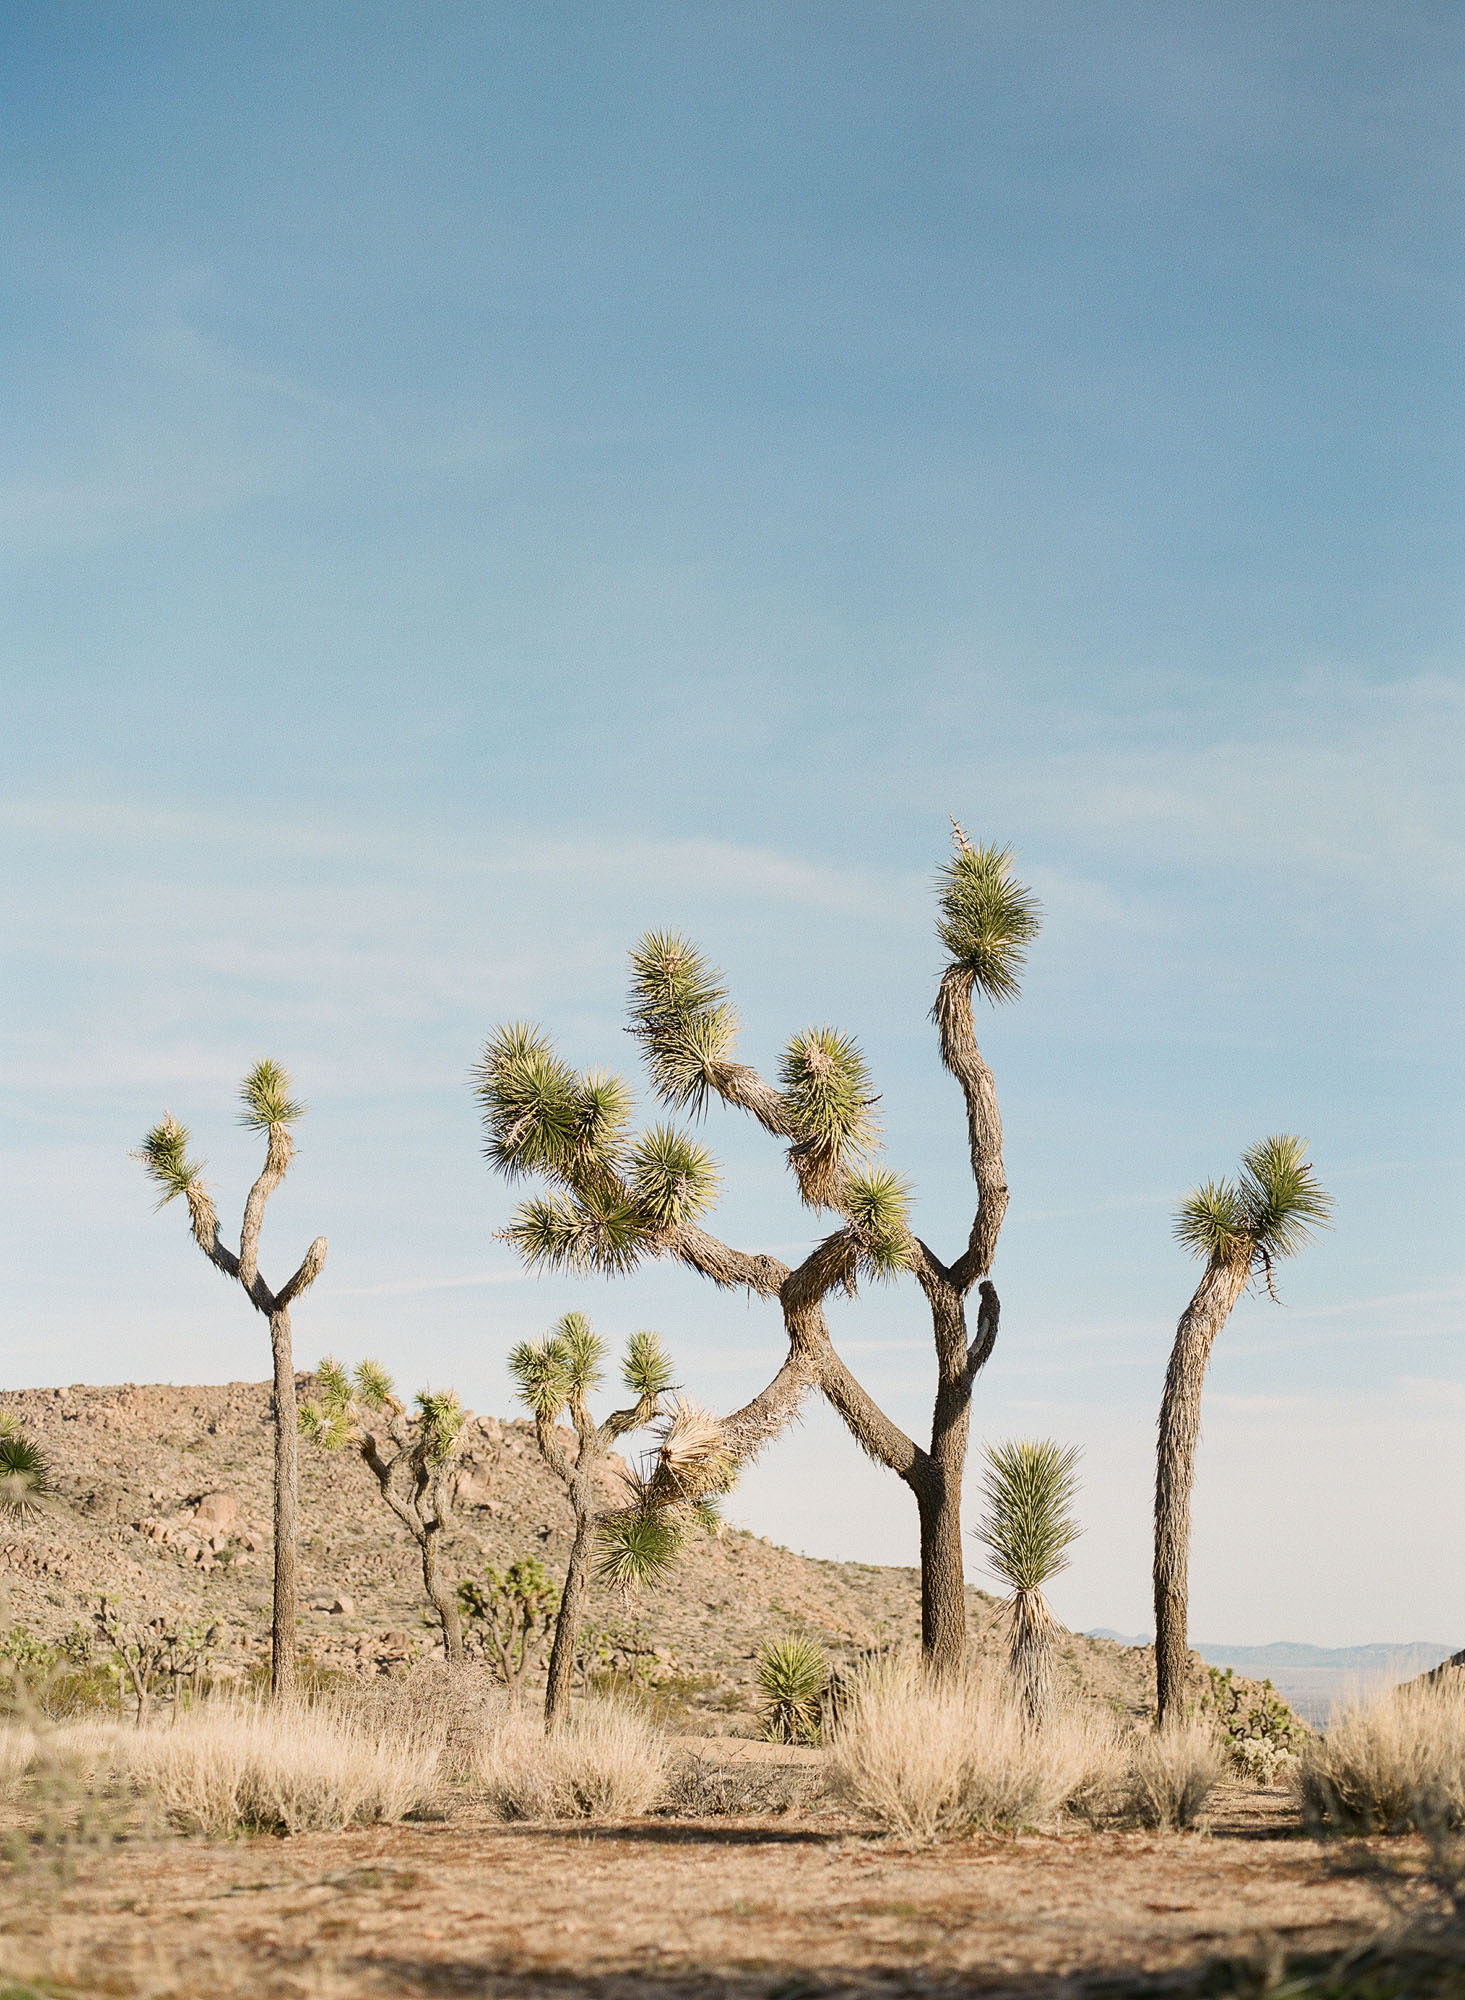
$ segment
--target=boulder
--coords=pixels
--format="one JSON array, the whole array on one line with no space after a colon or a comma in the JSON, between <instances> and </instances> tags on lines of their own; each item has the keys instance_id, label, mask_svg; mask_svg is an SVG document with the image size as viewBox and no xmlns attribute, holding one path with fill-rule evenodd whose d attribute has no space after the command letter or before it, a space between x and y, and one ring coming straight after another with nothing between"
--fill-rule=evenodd
<instances>
[{"instance_id":1,"label":"boulder","mask_svg":"<svg viewBox=\"0 0 1465 2000\"><path fill-rule=\"evenodd\" d=\"M239 1505L236 1497L222 1490L203 1495L194 1510L193 1521L207 1534L228 1534L238 1517Z\"/></svg>"}]
</instances>

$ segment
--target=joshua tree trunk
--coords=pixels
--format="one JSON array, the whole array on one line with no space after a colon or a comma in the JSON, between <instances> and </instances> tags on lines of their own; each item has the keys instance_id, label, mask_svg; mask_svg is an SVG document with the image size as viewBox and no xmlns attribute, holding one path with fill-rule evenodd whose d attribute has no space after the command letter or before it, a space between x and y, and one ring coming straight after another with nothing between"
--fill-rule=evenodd
<instances>
[{"instance_id":1,"label":"joshua tree trunk","mask_svg":"<svg viewBox=\"0 0 1465 2000\"><path fill-rule=\"evenodd\" d=\"M270 1316L274 1385L274 1487L273 1532L274 1555L271 1692L275 1701L289 1699L297 1690L297 1600L296 1555L298 1503L298 1422L289 1309L276 1309Z\"/></svg>"},{"instance_id":2,"label":"joshua tree trunk","mask_svg":"<svg viewBox=\"0 0 1465 2000\"><path fill-rule=\"evenodd\" d=\"M425 1591L439 1618L443 1634L446 1659L450 1666L461 1665L464 1658L460 1617L454 1593L443 1580L438 1559L437 1529L434 1524L421 1538L422 1566Z\"/></svg>"},{"instance_id":3,"label":"joshua tree trunk","mask_svg":"<svg viewBox=\"0 0 1465 2000\"><path fill-rule=\"evenodd\" d=\"M1015 1592L1011 1610L1009 1657L1012 1676L1029 1722L1039 1727L1049 1718L1053 1703L1053 1619L1041 1590Z\"/></svg>"},{"instance_id":4,"label":"joshua tree trunk","mask_svg":"<svg viewBox=\"0 0 1465 2000\"><path fill-rule=\"evenodd\" d=\"M1181 1719L1188 1654L1188 1556L1193 1485L1204 1379L1211 1347L1248 1281L1249 1251L1241 1259L1210 1263L1179 1323L1167 1371L1160 1412L1155 1507L1154 1598L1156 1629L1157 1720L1160 1726Z\"/></svg>"},{"instance_id":5,"label":"joshua tree trunk","mask_svg":"<svg viewBox=\"0 0 1465 2000\"><path fill-rule=\"evenodd\" d=\"M546 1734L553 1734L562 1724L568 1711L575 1656L588 1591L590 1559L594 1543L595 1519L593 1512L576 1505L576 1527L558 1614L547 1676L545 1719Z\"/></svg>"},{"instance_id":6,"label":"joshua tree trunk","mask_svg":"<svg viewBox=\"0 0 1465 2000\"><path fill-rule=\"evenodd\" d=\"M925 1478L915 1487L920 1527L922 1635L923 1657L928 1671L936 1678L951 1678L961 1673L966 1656L966 1610L964 1568L961 1536L960 1473L954 1488L944 1470L928 1459Z\"/></svg>"}]
</instances>

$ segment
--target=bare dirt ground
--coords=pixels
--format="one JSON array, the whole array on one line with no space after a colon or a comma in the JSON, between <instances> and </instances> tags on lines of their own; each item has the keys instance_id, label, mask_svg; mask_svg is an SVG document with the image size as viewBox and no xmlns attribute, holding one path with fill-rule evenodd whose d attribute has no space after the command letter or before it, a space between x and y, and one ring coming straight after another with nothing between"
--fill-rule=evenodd
<instances>
[{"instance_id":1,"label":"bare dirt ground","mask_svg":"<svg viewBox=\"0 0 1465 2000\"><path fill-rule=\"evenodd\" d=\"M1068 1995L1151 1991L1154 1979L1220 1960L1339 1948L1376 1931L1381 1908L1365 1883L1330 1872L1317 1845L1300 1836L1285 1796L1230 1789L1218 1798L1210 1832L1176 1835L1110 1832L980 1839L922 1850L870 1839L837 1813L732 1822L655 1819L624 1825L505 1826L462 1812L449 1823L213 1843L164 1841L81 1854L64 1870L41 1860L5 1869L0 1888L0 1972L49 1994L133 2000L343 1999L347 1996L535 1996L535 2000L808 2000L827 1995Z\"/></svg>"}]
</instances>

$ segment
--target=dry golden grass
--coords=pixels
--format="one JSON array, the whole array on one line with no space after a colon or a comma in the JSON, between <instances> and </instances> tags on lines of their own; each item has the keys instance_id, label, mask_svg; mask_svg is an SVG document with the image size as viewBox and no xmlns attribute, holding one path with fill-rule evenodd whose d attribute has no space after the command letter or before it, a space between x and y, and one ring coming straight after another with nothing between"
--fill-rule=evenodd
<instances>
[{"instance_id":1,"label":"dry golden grass","mask_svg":"<svg viewBox=\"0 0 1465 2000\"><path fill-rule=\"evenodd\" d=\"M645 1813L666 1791L672 1749L667 1737L641 1714L621 1702L589 1701L575 1710L555 1737L546 1738L540 1712L525 1706L505 1706L494 1723L478 1737L471 1777L486 1795L494 1811L505 1819L546 1820L580 1817L619 1819Z\"/></svg>"},{"instance_id":2,"label":"dry golden grass","mask_svg":"<svg viewBox=\"0 0 1465 2000\"><path fill-rule=\"evenodd\" d=\"M1465 1826L1465 1685L1448 1683L1408 1685L1334 1714L1326 1731L1306 1746L1294 1781L1305 1818L1316 1827L1350 1833L1393 1833Z\"/></svg>"},{"instance_id":3,"label":"dry golden grass","mask_svg":"<svg viewBox=\"0 0 1465 2000\"><path fill-rule=\"evenodd\" d=\"M1226 1751L1209 1723L1197 1720L1133 1738L1129 1750L1126 1801L1129 1811L1143 1825L1160 1831L1192 1827L1226 1769Z\"/></svg>"},{"instance_id":4,"label":"dry golden grass","mask_svg":"<svg viewBox=\"0 0 1465 2000\"><path fill-rule=\"evenodd\" d=\"M914 1662L880 1661L855 1680L833 1738L832 1775L836 1787L861 1815L883 1829L918 1839L958 1836L977 1829L1050 1825L1067 1805L1113 1787L1122 1761L1114 1723L1099 1711L1061 1705L1042 1727L1033 1728L1007 1690L976 1678L949 1685L928 1683Z\"/></svg>"}]
</instances>

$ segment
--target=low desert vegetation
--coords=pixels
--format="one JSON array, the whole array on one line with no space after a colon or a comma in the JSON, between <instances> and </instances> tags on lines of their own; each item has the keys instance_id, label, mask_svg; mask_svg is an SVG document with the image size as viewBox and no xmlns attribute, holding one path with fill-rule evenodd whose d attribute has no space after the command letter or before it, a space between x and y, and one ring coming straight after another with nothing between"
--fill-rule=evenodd
<instances>
[{"instance_id":1,"label":"low desert vegetation","mask_svg":"<svg viewBox=\"0 0 1465 2000\"><path fill-rule=\"evenodd\" d=\"M1163 1725L1152 1733L1137 1735L1129 1747L1125 1799L1128 1813L1142 1825L1156 1830L1179 1830L1194 1827L1227 1766L1227 1752L1221 1735L1207 1719L1201 1718Z\"/></svg>"},{"instance_id":2,"label":"low desert vegetation","mask_svg":"<svg viewBox=\"0 0 1465 2000\"><path fill-rule=\"evenodd\" d=\"M813 1744L821 1740L831 1675L828 1657L820 1643L806 1634L790 1633L765 1643L757 1660L756 1677L761 1703L762 1734L771 1742Z\"/></svg>"},{"instance_id":3,"label":"low desert vegetation","mask_svg":"<svg viewBox=\"0 0 1465 2000\"><path fill-rule=\"evenodd\" d=\"M1077 1490L1078 1448L1063 1448L1051 1440L1025 1439L986 1447L983 1486L986 1511L976 1533L988 1548L990 1567L1011 1592L1007 1608L1009 1668L1014 1689L1030 1721L1039 1725L1051 1714L1054 1701L1053 1660L1057 1624L1048 1606L1043 1588L1068 1566L1068 1551L1082 1531L1071 1510Z\"/></svg>"},{"instance_id":4,"label":"low desert vegetation","mask_svg":"<svg viewBox=\"0 0 1465 2000\"><path fill-rule=\"evenodd\" d=\"M1036 1726L1008 1687L974 1676L957 1681L928 1677L908 1658L887 1658L872 1662L849 1678L833 1735L832 1778L840 1794L880 1830L926 1840L991 1830L1052 1825L1068 1807L1086 1805L1115 1791L1122 1777L1123 1756L1114 1719L1095 1708L1055 1704Z\"/></svg>"},{"instance_id":5,"label":"low desert vegetation","mask_svg":"<svg viewBox=\"0 0 1465 2000\"><path fill-rule=\"evenodd\" d=\"M493 1809L506 1820L621 1819L643 1815L663 1799L673 1755L668 1737L632 1705L619 1701L591 1698L570 1712L561 1728L548 1736L539 1717L521 1704L507 1704L478 1740L471 1776Z\"/></svg>"},{"instance_id":6,"label":"low desert vegetation","mask_svg":"<svg viewBox=\"0 0 1465 2000\"><path fill-rule=\"evenodd\" d=\"M1414 1683L1333 1715L1325 1732L1305 1744L1297 1767L1296 1786L1306 1822L1318 1830L1352 1835L1465 1830L1465 1685L1458 1679L1436 1683Z\"/></svg>"}]
</instances>

